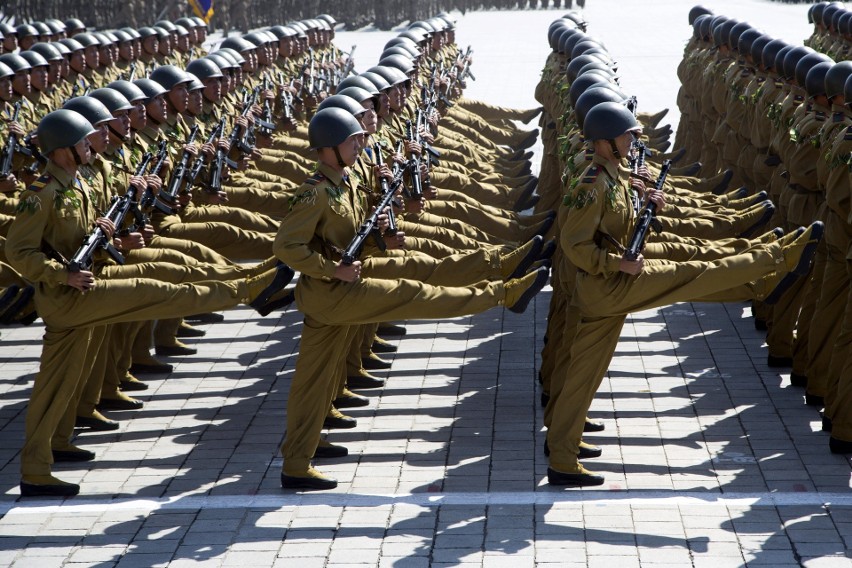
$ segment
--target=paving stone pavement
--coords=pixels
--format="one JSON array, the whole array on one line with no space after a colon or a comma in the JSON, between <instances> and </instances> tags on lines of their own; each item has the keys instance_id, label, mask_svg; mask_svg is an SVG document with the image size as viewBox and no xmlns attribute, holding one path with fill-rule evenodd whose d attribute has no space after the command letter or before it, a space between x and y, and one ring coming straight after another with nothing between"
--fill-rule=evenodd
<instances>
[{"instance_id":1,"label":"paving stone pavement","mask_svg":"<svg viewBox=\"0 0 852 568\"><path fill-rule=\"evenodd\" d=\"M122 422L117 433L80 435L78 443L97 452L98 460L83 467L58 465L59 477L82 484L82 496L67 501L19 500L17 484L25 402L37 367L42 326L3 329L0 348L0 566L49 568L53 566L142 567L162 566L401 567L631 567L851 566L852 502L849 460L829 454L816 411L803 405L803 391L790 386L789 375L768 368L762 334L754 330L746 304L679 304L629 317L615 357L591 412L608 427L590 440L604 447L603 457L587 464L607 476L603 488L568 490L548 488L536 375L550 294L547 288L523 316L492 310L474 317L409 323L384 390L369 393L371 406L351 411L359 428L330 436L350 449L350 457L320 465L342 482L335 492L293 494L280 491L278 450L301 324L294 310L260 319L247 309L229 310L223 323L208 326L197 356L177 360L173 374L149 379L144 411L112 414ZM676 127L674 70L681 53L690 3L671 0L640 3L588 0L587 19L621 64L623 83L648 111L669 106ZM511 106L532 107L531 93L546 53L543 32L559 11L471 14L460 19L459 44L474 44L477 80L470 88L471 96ZM770 33L796 42L808 35L804 7L742 0L712 3L716 11L760 24ZM359 68L374 61L387 33L339 34L339 45L359 44Z\"/></svg>"}]
</instances>

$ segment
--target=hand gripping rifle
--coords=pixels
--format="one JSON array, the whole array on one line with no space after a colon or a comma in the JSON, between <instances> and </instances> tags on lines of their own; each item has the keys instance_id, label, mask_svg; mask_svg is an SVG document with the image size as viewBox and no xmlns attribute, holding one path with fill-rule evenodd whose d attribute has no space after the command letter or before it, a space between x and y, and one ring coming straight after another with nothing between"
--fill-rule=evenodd
<instances>
[{"instance_id":1,"label":"hand gripping rifle","mask_svg":"<svg viewBox=\"0 0 852 568\"><path fill-rule=\"evenodd\" d=\"M366 240L372 233L375 237L380 250L385 250L386 246L381 236L378 232L378 218L386 208L391 208L389 220L393 218L392 211L392 204L397 189L402 182L402 175L392 183L388 184L387 180L382 179L382 196L375 210L365 220L361 225L350 243L342 254L342 264L351 265L359 256ZM380 150L377 144L374 148L377 153L377 164L382 165ZM396 233L395 220L391 225Z\"/></svg>"},{"instance_id":2,"label":"hand gripping rifle","mask_svg":"<svg viewBox=\"0 0 852 568\"><path fill-rule=\"evenodd\" d=\"M174 203L188 170L188 163L193 154L184 149L181 159L173 171L168 184L166 188L160 192L160 197L170 203ZM186 142L186 145L193 144L197 135L199 127L196 123L192 128Z\"/></svg>"},{"instance_id":3,"label":"hand gripping rifle","mask_svg":"<svg viewBox=\"0 0 852 568\"><path fill-rule=\"evenodd\" d=\"M262 109L262 116L255 119L258 126L260 126L260 134L266 137L270 137L275 129L274 119L271 104L269 99L264 98ZM265 74L262 85L262 91L264 92L269 89L269 82L268 78Z\"/></svg>"},{"instance_id":4,"label":"hand gripping rifle","mask_svg":"<svg viewBox=\"0 0 852 568\"><path fill-rule=\"evenodd\" d=\"M174 209L161 201L157 200L151 189L148 187L140 200L140 208L145 209L152 207L167 215L174 214ZM161 140L158 145L158 150L154 157L154 165L151 169L151 174L159 176L168 157L168 142L165 140ZM144 175L144 169L142 173L137 175ZM142 222L143 218L136 221ZM147 219L144 219L145 223L147 223Z\"/></svg>"},{"instance_id":5,"label":"hand gripping rifle","mask_svg":"<svg viewBox=\"0 0 852 568\"><path fill-rule=\"evenodd\" d=\"M27 149L19 143L17 134L10 133L7 139L7 143L2 152L2 162L0 162L0 178L4 178L10 175L12 171L12 163L16 152L20 152ZM15 103L13 113L11 117L11 122L17 122L22 103L20 100Z\"/></svg>"},{"instance_id":6,"label":"hand gripping rifle","mask_svg":"<svg viewBox=\"0 0 852 568\"><path fill-rule=\"evenodd\" d=\"M70 272L79 272L83 270L88 270L92 267L93 256L96 250L103 249L119 264L124 264L125 260L122 254L112 245L110 237L97 225L84 239L83 243L68 263L67 268ZM131 185L123 196L114 196L109 209L104 216L112 221L117 228L122 226L128 213L132 211L136 201L136 195L137 189ZM146 152L134 175L143 175L153 157L150 153Z\"/></svg>"},{"instance_id":7,"label":"hand gripping rifle","mask_svg":"<svg viewBox=\"0 0 852 568\"><path fill-rule=\"evenodd\" d=\"M656 205L653 201L648 201L638 218L636 226L628 247L623 256L628 260L636 260L644 247L649 230L652 229L659 234L662 229L660 222L655 215ZM663 163L661 171L655 183L654 190L661 190L672 164L671 160L667 160Z\"/></svg>"},{"instance_id":8,"label":"hand gripping rifle","mask_svg":"<svg viewBox=\"0 0 852 568\"><path fill-rule=\"evenodd\" d=\"M233 169L237 168L238 164L226 156L226 150L220 147L216 151L215 159L211 165L211 173L210 182L208 190L211 194L221 192L223 171L225 165ZM239 124L235 124L228 139L228 148L233 148L235 145L244 154L249 154L253 148L248 146L246 140L249 128L244 134L240 132L242 128ZM245 117L251 112L251 108L255 102L259 92L256 87L251 94L245 96L243 109L241 116Z\"/></svg>"},{"instance_id":9,"label":"hand gripping rifle","mask_svg":"<svg viewBox=\"0 0 852 568\"><path fill-rule=\"evenodd\" d=\"M409 198L419 200L423 195L422 181L420 167L421 160L420 156L412 152L409 157L406 168L408 169L411 183L411 187L408 192ZM416 142L411 122L409 119L406 123L406 137L409 142Z\"/></svg>"},{"instance_id":10,"label":"hand gripping rifle","mask_svg":"<svg viewBox=\"0 0 852 568\"><path fill-rule=\"evenodd\" d=\"M384 201L389 192L395 194L396 190L399 186L402 180L402 171L395 173L393 181L390 184L386 178L380 178L381 194L381 201ZM393 211L393 207L396 203L395 197L392 196L389 203L388 222L389 225L385 233L391 235L397 234L397 224ZM373 151L376 163L380 168L384 165L384 161L381 147L378 143L373 146ZM378 246L383 251L384 241Z\"/></svg>"},{"instance_id":11,"label":"hand gripping rifle","mask_svg":"<svg viewBox=\"0 0 852 568\"><path fill-rule=\"evenodd\" d=\"M190 188L194 185L201 171L207 164L207 157L202 151L196 159L192 166L187 179L187 187ZM222 136L223 128L224 130L225 119L222 118L206 140L206 144L211 144L218 138ZM209 190L209 188L205 186L205 190Z\"/></svg>"}]
</instances>

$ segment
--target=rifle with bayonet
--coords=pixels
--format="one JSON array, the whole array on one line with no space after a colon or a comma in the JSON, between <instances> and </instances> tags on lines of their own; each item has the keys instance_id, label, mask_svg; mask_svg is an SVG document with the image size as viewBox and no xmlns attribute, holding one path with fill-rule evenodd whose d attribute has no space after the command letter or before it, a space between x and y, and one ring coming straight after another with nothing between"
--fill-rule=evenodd
<instances>
[{"instance_id":1,"label":"rifle with bayonet","mask_svg":"<svg viewBox=\"0 0 852 568\"><path fill-rule=\"evenodd\" d=\"M662 227L655 214L656 210L656 204L649 200L639 215L634 232L624 255L626 259L632 261L637 259L644 247L649 230L652 229L658 234L662 231ZM667 160L663 163L661 171L654 185L654 190L661 190L664 184L672 163L671 160Z\"/></svg>"},{"instance_id":2,"label":"rifle with bayonet","mask_svg":"<svg viewBox=\"0 0 852 568\"><path fill-rule=\"evenodd\" d=\"M68 272L78 272L88 270L92 267L94 253L99 249L103 249L119 264L125 264L124 256L112 245L111 238L97 225L84 239L84 241L67 265ZM116 228L121 227L128 213L132 212L135 205L137 189L131 184L124 195L113 197L110 207L104 216L112 221ZM134 175L143 175L153 157L150 153L146 152Z\"/></svg>"},{"instance_id":3,"label":"rifle with bayonet","mask_svg":"<svg viewBox=\"0 0 852 568\"><path fill-rule=\"evenodd\" d=\"M262 116L255 119L259 127L260 125L260 134L266 137L270 137L275 129L274 119L270 100L264 97L262 108ZM262 91L265 93L269 88L269 81L267 76L265 74L262 85Z\"/></svg>"},{"instance_id":4,"label":"rifle with bayonet","mask_svg":"<svg viewBox=\"0 0 852 568\"><path fill-rule=\"evenodd\" d=\"M224 166L226 165L233 169L237 168L238 164L227 156L224 148L218 147L216 153L214 160L211 166L210 184L207 190L211 193L217 193L221 191ZM228 139L228 148L232 150L235 146L242 154L249 155L253 148L247 144L247 139L250 128L246 128L244 132L240 132L244 129L238 124L235 124ZM251 93L247 92L244 97L243 104L242 117L247 117L256 101L259 91L256 87Z\"/></svg>"}]
</instances>

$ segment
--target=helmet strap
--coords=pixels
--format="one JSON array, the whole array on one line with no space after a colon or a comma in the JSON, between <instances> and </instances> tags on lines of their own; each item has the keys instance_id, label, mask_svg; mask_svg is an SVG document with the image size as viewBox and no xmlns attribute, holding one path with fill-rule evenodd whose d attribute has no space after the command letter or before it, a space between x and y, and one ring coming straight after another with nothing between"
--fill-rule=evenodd
<instances>
[{"instance_id":1,"label":"helmet strap","mask_svg":"<svg viewBox=\"0 0 852 568\"><path fill-rule=\"evenodd\" d=\"M339 167L343 168L347 167L347 165L343 160L341 156L339 151L338 146L334 146L333 148L335 156L337 160Z\"/></svg>"},{"instance_id":2,"label":"helmet strap","mask_svg":"<svg viewBox=\"0 0 852 568\"><path fill-rule=\"evenodd\" d=\"M618 149L614 139L612 139L608 140L609 143L614 156L619 159L623 158L622 157L619 150Z\"/></svg>"},{"instance_id":3,"label":"helmet strap","mask_svg":"<svg viewBox=\"0 0 852 568\"><path fill-rule=\"evenodd\" d=\"M125 142L129 139L129 135L124 135L120 133L116 130L110 125L108 125L108 128L112 134L116 136L117 138L123 142Z\"/></svg>"}]
</instances>

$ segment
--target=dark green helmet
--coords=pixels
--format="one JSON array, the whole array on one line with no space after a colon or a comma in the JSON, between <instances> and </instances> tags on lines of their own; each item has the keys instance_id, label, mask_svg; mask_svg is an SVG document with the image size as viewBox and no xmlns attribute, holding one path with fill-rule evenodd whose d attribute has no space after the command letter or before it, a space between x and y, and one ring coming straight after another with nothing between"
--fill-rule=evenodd
<instances>
[{"instance_id":1,"label":"dark green helmet","mask_svg":"<svg viewBox=\"0 0 852 568\"><path fill-rule=\"evenodd\" d=\"M737 52L744 57L751 57L751 48L753 43L763 35L760 32L752 28L749 28L739 35L737 42L735 46Z\"/></svg>"},{"instance_id":2,"label":"dark green helmet","mask_svg":"<svg viewBox=\"0 0 852 568\"><path fill-rule=\"evenodd\" d=\"M95 131L90 122L82 115L75 111L67 109L60 109L49 113L42 118L37 127L38 142L43 155L48 155L55 150L62 148L71 148Z\"/></svg>"},{"instance_id":3,"label":"dark green helmet","mask_svg":"<svg viewBox=\"0 0 852 568\"><path fill-rule=\"evenodd\" d=\"M0 78L3 78L8 77L14 75L14 71L7 65L1 61L0 62Z\"/></svg>"},{"instance_id":4,"label":"dark green helmet","mask_svg":"<svg viewBox=\"0 0 852 568\"><path fill-rule=\"evenodd\" d=\"M96 46L99 47L101 43L99 39L92 33L79 33L74 36L75 41L76 40L85 48L92 46Z\"/></svg>"},{"instance_id":5,"label":"dark green helmet","mask_svg":"<svg viewBox=\"0 0 852 568\"><path fill-rule=\"evenodd\" d=\"M392 55L398 55L406 58L410 60L418 56L419 55L399 45L398 45L383 49L380 60Z\"/></svg>"},{"instance_id":6,"label":"dark green helmet","mask_svg":"<svg viewBox=\"0 0 852 568\"><path fill-rule=\"evenodd\" d=\"M350 76L342 80L337 86L337 91L339 92L350 87L357 87L367 91L373 96L377 96L381 93L374 83L368 79L362 76L354 75L355 76Z\"/></svg>"},{"instance_id":7,"label":"dark green helmet","mask_svg":"<svg viewBox=\"0 0 852 568\"><path fill-rule=\"evenodd\" d=\"M239 68L239 65L229 58L222 53L217 52L205 56L205 60L206 59L212 62L220 68L220 70L228 69L232 69Z\"/></svg>"},{"instance_id":8,"label":"dark green helmet","mask_svg":"<svg viewBox=\"0 0 852 568\"><path fill-rule=\"evenodd\" d=\"M800 87L805 88L807 75L811 68L818 64L823 62L834 63L828 56L817 52L813 52L806 55L799 60L796 64L793 77L794 76L797 83ZM823 84L820 88L824 88Z\"/></svg>"},{"instance_id":9,"label":"dark green helmet","mask_svg":"<svg viewBox=\"0 0 852 568\"><path fill-rule=\"evenodd\" d=\"M787 44L783 40L775 39L764 45L760 59L763 66L767 70L776 68L775 67L778 54Z\"/></svg>"},{"instance_id":10,"label":"dark green helmet","mask_svg":"<svg viewBox=\"0 0 852 568\"><path fill-rule=\"evenodd\" d=\"M110 113L114 113L122 111L128 111L134 108L132 104L128 100L119 90L107 87L103 87L90 92L88 96L98 100L108 109Z\"/></svg>"},{"instance_id":11,"label":"dark green helmet","mask_svg":"<svg viewBox=\"0 0 852 568\"><path fill-rule=\"evenodd\" d=\"M580 95L588 89L593 87L614 85L614 81L611 78L600 75L593 72L589 72L577 78L571 85L569 92L569 99L573 108Z\"/></svg>"},{"instance_id":12,"label":"dark green helmet","mask_svg":"<svg viewBox=\"0 0 852 568\"><path fill-rule=\"evenodd\" d=\"M730 30L739 22L734 19L720 18L713 26L712 35L714 44L717 48L726 45L730 34Z\"/></svg>"},{"instance_id":13,"label":"dark green helmet","mask_svg":"<svg viewBox=\"0 0 852 568\"><path fill-rule=\"evenodd\" d=\"M309 143L311 148L315 149L338 146L351 136L365 132L355 117L348 111L341 108L325 108L314 115L309 124Z\"/></svg>"},{"instance_id":14,"label":"dark green helmet","mask_svg":"<svg viewBox=\"0 0 852 568\"><path fill-rule=\"evenodd\" d=\"M591 109L598 104L606 102L610 102L623 104L625 99L622 95L607 87L593 87L585 91L578 99L574 108L576 121L582 132L585 119Z\"/></svg>"},{"instance_id":15,"label":"dark green helmet","mask_svg":"<svg viewBox=\"0 0 852 568\"><path fill-rule=\"evenodd\" d=\"M38 53L30 50L20 51L19 55L23 58L29 62L32 68L43 67L48 67L49 65L48 61Z\"/></svg>"},{"instance_id":16,"label":"dark green helmet","mask_svg":"<svg viewBox=\"0 0 852 568\"><path fill-rule=\"evenodd\" d=\"M367 111L360 103L360 102L348 96L341 94L336 94L326 98L318 105L317 109L322 110L326 108L341 108L349 112L357 118L365 114Z\"/></svg>"},{"instance_id":17,"label":"dark green helmet","mask_svg":"<svg viewBox=\"0 0 852 568\"><path fill-rule=\"evenodd\" d=\"M56 44L42 42L38 42L30 47L30 51L35 52L42 56L46 61L57 61L65 59L62 54L56 46Z\"/></svg>"},{"instance_id":18,"label":"dark green helmet","mask_svg":"<svg viewBox=\"0 0 852 568\"><path fill-rule=\"evenodd\" d=\"M688 15L688 19L689 25L693 25L696 19L703 15L712 15L712 11L700 5L697 5L690 9Z\"/></svg>"},{"instance_id":19,"label":"dark green helmet","mask_svg":"<svg viewBox=\"0 0 852 568\"><path fill-rule=\"evenodd\" d=\"M241 65L246 62L245 57L238 51L232 48L228 47L220 47L220 49L215 52L222 55L231 60L238 65Z\"/></svg>"},{"instance_id":20,"label":"dark green helmet","mask_svg":"<svg viewBox=\"0 0 852 568\"><path fill-rule=\"evenodd\" d=\"M816 53L811 48L803 46L795 46L785 54L783 65L783 74L781 68L777 68L777 72L787 79L794 79L796 67L800 59L811 53Z\"/></svg>"},{"instance_id":21,"label":"dark green helmet","mask_svg":"<svg viewBox=\"0 0 852 568\"><path fill-rule=\"evenodd\" d=\"M135 103L141 101L147 101L148 96L139 87L132 82L124 80L117 80L108 84L107 87L115 90L122 94L130 103Z\"/></svg>"},{"instance_id":22,"label":"dark green helmet","mask_svg":"<svg viewBox=\"0 0 852 568\"><path fill-rule=\"evenodd\" d=\"M69 36L74 34L80 31L86 31L86 26L80 19L76 18L70 18L64 22L65 27L67 32Z\"/></svg>"},{"instance_id":23,"label":"dark green helmet","mask_svg":"<svg viewBox=\"0 0 852 568\"><path fill-rule=\"evenodd\" d=\"M290 26L277 25L270 28L269 31L279 39L298 36L298 32Z\"/></svg>"},{"instance_id":24,"label":"dark green helmet","mask_svg":"<svg viewBox=\"0 0 852 568\"><path fill-rule=\"evenodd\" d=\"M415 69L414 63L408 58L401 55L386 55L379 62L379 66L391 67L395 68L408 75L414 71Z\"/></svg>"},{"instance_id":25,"label":"dark green helmet","mask_svg":"<svg viewBox=\"0 0 852 568\"><path fill-rule=\"evenodd\" d=\"M828 62L820 62L810 67L805 77L804 87L809 97L813 98L822 95L826 95L826 75L833 65Z\"/></svg>"},{"instance_id":26,"label":"dark green helmet","mask_svg":"<svg viewBox=\"0 0 852 568\"><path fill-rule=\"evenodd\" d=\"M66 102L62 108L69 110L75 111L83 116L95 127L102 123L112 120L112 115L108 108L98 99L87 95L73 98Z\"/></svg>"},{"instance_id":27,"label":"dark green helmet","mask_svg":"<svg viewBox=\"0 0 852 568\"><path fill-rule=\"evenodd\" d=\"M832 66L828 71L825 78L825 91L828 98L830 99L836 96L843 96L846 82L849 77L852 76L852 62L848 61L841 61Z\"/></svg>"},{"instance_id":28,"label":"dark green helmet","mask_svg":"<svg viewBox=\"0 0 852 568\"><path fill-rule=\"evenodd\" d=\"M17 35L17 31L16 28L5 22L1 22L0 25L0 32L4 37L7 36Z\"/></svg>"},{"instance_id":29,"label":"dark green helmet","mask_svg":"<svg viewBox=\"0 0 852 568\"><path fill-rule=\"evenodd\" d=\"M598 63L602 64L602 61L590 55L582 55L572 59L566 67L565 72L570 84L580 75L580 70L587 65L591 63Z\"/></svg>"},{"instance_id":30,"label":"dark green helmet","mask_svg":"<svg viewBox=\"0 0 852 568\"><path fill-rule=\"evenodd\" d=\"M191 91L202 90L206 87L204 85L197 76L189 72L186 72L187 76L189 77L190 81L187 86L187 90L191 92Z\"/></svg>"},{"instance_id":31,"label":"dark green helmet","mask_svg":"<svg viewBox=\"0 0 852 568\"><path fill-rule=\"evenodd\" d=\"M606 52L606 48L604 44L598 40L591 38L583 38L582 40L575 43L572 48L570 54L572 59L580 56L589 51L596 49L600 49Z\"/></svg>"},{"instance_id":32,"label":"dark green helmet","mask_svg":"<svg viewBox=\"0 0 852 568\"><path fill-rule=\"evenodd\" d=\"M187 66L186 71L192 74L202 81L211 78L221 78L223 75L219 66L211 60L207 58L202 58L191 61Z\"/></svg>"},{"instance_id":33,"label":"dark green helmet","mask_svg":"<svg viewBox=\"0 0 852 568\"><path fill-rule=\"evenodd\" d=\"M134 80L133 82L144 94L146 98L145 101L146 104L158 96L163 95L168 92L164 87L154 80L146 78L143 78Z\"/></svg>"},{"instance_id":34,"label":"dark green helmet","mask_svg":"<svg viewBox=\"0 0 852 568\"><path fill-rule=\"evenodd\" d=\"M183 70L173 65L164 65L155 69L150 75L150 79L161 85L165 90L171 90L177 86L189 83L190 79Z\"/></svg>"},{"instance_id":35,"label":"dark green helmet","mask_svg":"<svg viewBox=\"0 0 852 568\"><path fill-rule=\"evenodd\" d=\"M780 49L776 55L774 67L775 72L782 78L786 78L786 75L784 73L784 65L786 58L787 54L795 48L789 45L786 45Z\"/></svg>"},{"instance_id":36,"label":"dark green helmet","mask_svg":"<svg viewBox=\"0 0 852 568\"><path fill-rule=\"evenodd\" d=\"M38 30L33 25L29 24L21 24L16 27L17 36L20 38L32 36L38 36L39 34Z\"/></svg>"},{"instance_id":37,"label":"dark green helmet","mask_svg":"<svg viewBox=\"0 0 852 568\"><path fill-rule=\"evenodd\" d=\"M186 30L192 29L198 27L197 22L187 17L183 17L178 19L174 22L176 25L183 26Z\"/></svg>"},{"instance_id":38,"label":"dark green helmet","mask_svg":"<svg viewBox=\"0 0 852 568\"><path fill-rule=\"evenodd\" d=\"M346 96L353 99L359 103L361 103L366 100L371 99L375 100L376 95L358 86L351 85L343 89L337 89L336 95Z\"/></svg>"},{"instance_id":39,"label":"dark green helmet","mask_svg":"<svg viewBox=\"0 0 852 568\"><path fill-rule=\"evenodd\" d=\"M773 40L769 35L762 34L751 43L750 54L751 58L755 65L760 65L762 62L762 54L765 47Z\"/></svg>"},{"instance_id":40,"label":"dark green helmet","mask_svg":"<svg viewBox=\"0 0 852 568\"><path fill-rule=\"evenodd\" d=\"M160 20L154 23L154 27L159 27L165 30L170 33L173 32L177 32L175 24L168 20Z\"/></svg>"},{"instance_id":41,"label":"dark green helmet","mask_svg":"<svg viewBox=\"0 0 852 568\"><path fill-rule=\"evenodd\" d=\"M137 32L142 40L152 36L158 36L157 31L153 27L146 26L138 28Z\"/></svg>"},{"instance_id":42,"label":"dark green helmet","mask_svg":"<svg viewBox=\"0 0 852 568\"><path fill-rule=\"evenodd\" d=\"M230 48L240 53L254 50L258 47L242 37L229 37L220 44L219 49Z\"/></svg>"},{"instance_id":43,"label":"dark green helmet","mask_svg":"<svg viewBox=\"0 0 852 568\"><path fill-rule=\"evenodd\" d=\"M30 63L24 58L21 55L13 53L7 53L0 56L0 62L4 63L11 68L14 73L21 71L29 71L32 67Z\"/></svg>"},{"instance_id":44,"label":"dark green helmet","mask_svg":"<svg viewBox=\"0 0 852 568\"><path fill-rule=\"evenodd\" d=\"M584 137L588 140L612 140L629 131L641 128L633 114L625 105L617 102L603 102L592 107L585 118L583 129Z\"/></svg>"},{"instance_id":45,"label":"dark green helmet","mask_svg":"<svg viewBox=\"0 0 852 568\"><path fill-rule=\"evenodd\" d=\"M84 48L84 46L74 38L64 38L57 42L67 47L71 52L78 51L82 51Z\"/></svg>"},{"instance_id":46,"label":"dark green helmet","mask_svg":"<svg viewBox=\"0 0 852 568\"><path fill-rule=\"evenodd\" d=\"M393 67L381 66L376 66L368 69L369 72L378 74L388 82L389 86L395 86L409 81L409 77L399 70Z\"/></svg>"},{"instance_id":47,"label":"dark green helmet","mask_svg":"<svg viewBox=\"0 0 852 568\"><path fill-rule=\"evenodd\" d=\"M44 23L48 26L53 34L58 34L62 33L66 31L66 27L64 23L57 19L47 19Z\"/></svg>"},{"instance_id":48,"label":"dark green helmet","mask_svg":"<svg viewBox=\"0 0 852 568\"><path fill-rule=\"evenodd\" d=\"M390 88L391 86L380 74L369 72L362 72L359 76L364 78L371 82L374 86L377 89L381 92L385 90Z\"/></svg>"}]
</instances>

